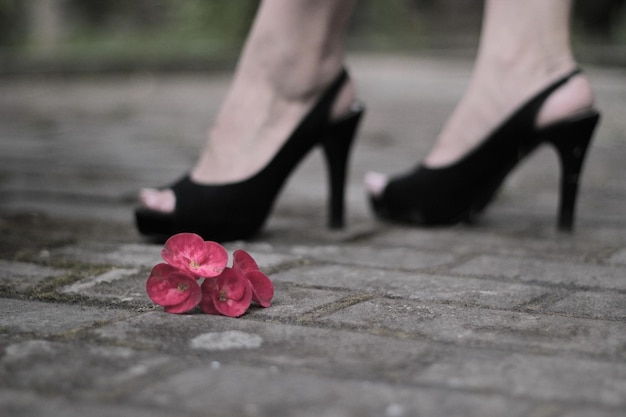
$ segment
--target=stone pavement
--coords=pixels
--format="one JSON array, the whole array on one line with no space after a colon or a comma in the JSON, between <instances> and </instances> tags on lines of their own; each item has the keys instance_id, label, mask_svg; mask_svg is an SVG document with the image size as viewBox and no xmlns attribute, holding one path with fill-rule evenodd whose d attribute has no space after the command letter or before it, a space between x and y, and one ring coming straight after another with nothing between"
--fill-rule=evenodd
<instances>
[{"instance_id":1,"label":"stone pavement","mask_svg":"<svg viewBox=\"0 0 626 417\"><path fill-rule=\"evenodd\" d=\"M253 241L229 243L226 247L249 249L277 285L273 307L253 310L239 320L201 314L169 315L151 304L143 290L150 268L159 261L160 246L143 241L135 232L131 215L137 188L168 183L189 169L228 83L228 75L129 75L69 78L24 77L0 80L0 416L297 416L542 416L626 416L626 117L626 73L620 69L588 67L604 117L587 164L578 209L577 231L572 235L555 232L558 162L551 149L540 150L511 176L496 202L477 225L438 229L410 229L379 223L371 217L360 182L369 168L391 173L412 165L424 154L466 84L470 63L441 57L353 56L350 64L369 112L353 155L349 191L349 227L341 233L324 230L326 187L320 155L312 155L289 181L264 232Z\"/></svg>"}]
</instances>

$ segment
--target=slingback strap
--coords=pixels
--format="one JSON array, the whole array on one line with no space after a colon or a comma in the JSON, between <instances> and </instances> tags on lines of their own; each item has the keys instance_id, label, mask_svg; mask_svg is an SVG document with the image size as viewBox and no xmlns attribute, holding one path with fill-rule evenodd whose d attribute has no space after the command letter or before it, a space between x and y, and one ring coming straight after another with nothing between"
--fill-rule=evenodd
<instances>
[{"instance_id":1,"label":"slingback strap","mask_svg":"<svg viewBox=\"0 0 626 417\"><path fill-rule=\"evenodd\" d=\"M341 71L327 88L323 95L315 107L319 107L322 111L320 112L327 121L330 120L330 113L334 103L341 89L348 80L349 76L347 71L344 66Z\"/></svg>"},{"instance_id":2,"label":"slingback strap","mask_svg":"<svg viewBox=\"0 0 626 417\"><path fill-rule=\"evenodd\" d=\"M582 73L581 67L577 67L568 73L550 84L533 97L520 109L519 113L524 113L529 118L528 121L534 122L543 104L551 94L564 85L574 77Z\"/></svg>"}]
</instances>

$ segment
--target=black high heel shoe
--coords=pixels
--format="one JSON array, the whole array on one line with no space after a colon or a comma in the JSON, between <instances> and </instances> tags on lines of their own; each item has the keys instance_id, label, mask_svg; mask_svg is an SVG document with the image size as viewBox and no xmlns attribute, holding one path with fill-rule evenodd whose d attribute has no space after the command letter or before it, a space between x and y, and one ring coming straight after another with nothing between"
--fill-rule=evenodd
<instances>
[{"instance_id":1,"label":"black high heel shoe","mask_svg":"<svg viewBox=\"0 0 626 417\"><path fill-rule=\"evenodd\" d=\"M364 109L361 105L354 104L349 113L338 120L330 120L331 108L339 92L348 79L347 71L343 70L300 123L270 162L257 173L245 180L222 185L203 185L194 183L188 175L171 186L176 198L175 212L168 214L140 207L135 211L136 223L141 234L160 239L182 232L194 232L212 241L227 241L247 239L255 235L262 227L284 182L301 160L317 145L322 146L328 168L330 193L329 226L337 229L344 225L344 190L349 152Z\"/></svg>"},{"instance_id":2,"label":"black high heel shoe","mask_svg":"<svg viewBox=\"0 0 626 417\"><path fill-rule=\"evenodd\" d=\"M538 129L534 127L537 115L546 99L556 90L581 71L577 69L548 86L520 108L498 128L480 145L456 163L442 168L429 168L422 165L407 174L391 180L380 196L370 196L370 202L377 216L384 219L417 225L449 225L464 221L469 222L487 206L506 177L519 162L541 144L550 143L556 148L561 164L561 180L558 229L570 232L573 227L575 206L583 162L595 127L599 119L599 113L593 108L547 127Z\"/></svg>"}]
</instances>

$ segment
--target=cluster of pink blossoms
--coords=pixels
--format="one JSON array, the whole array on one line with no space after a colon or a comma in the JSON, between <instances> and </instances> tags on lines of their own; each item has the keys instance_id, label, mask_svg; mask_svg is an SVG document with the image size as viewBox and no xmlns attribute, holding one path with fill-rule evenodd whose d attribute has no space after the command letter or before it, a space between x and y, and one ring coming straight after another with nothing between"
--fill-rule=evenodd
<instances>
[{"instance_id":1,"label":"cluster of pink blossoms","mask_svg":"<svg viewBox=\"0 0 626 417\"><path fill-rule=\"evenodd\" d=\"M199 305L202 311L209 314L220 314L232 317L238 317L244 314L253 301L263 307L269 307L274 293L273 283L260 269L252 257L241 249L234 251L232 267L227 267L228 254L225 248L218 243L204 240L199 235L191 233L180 233L169 238L161 252L162 257L166 263L159 263L152 270L146 284L147 294L153 302L164 307L166 312L178 314L188 312Z\"/></svg>"}]
</instances>

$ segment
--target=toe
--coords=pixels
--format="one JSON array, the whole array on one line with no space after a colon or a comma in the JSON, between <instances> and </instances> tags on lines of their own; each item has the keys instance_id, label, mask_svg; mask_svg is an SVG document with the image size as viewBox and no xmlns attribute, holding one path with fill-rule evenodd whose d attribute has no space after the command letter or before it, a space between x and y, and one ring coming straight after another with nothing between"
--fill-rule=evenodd
<instances>
[{"instance_id":1,"label":"toe","mask_svg":"<svg viewBox=\"0 0 626 417\"><path fill-rule=\"evenodd\" d=\"M388 181L388 177L383 174L375 172L368 172L365 176L364 180L366 189L371 196L377 197L381 196L385 189L387 185Z\"/></svg>"},{"instance_id":2,"label":"toe","mask_svg":"<svg viewBox=\"0 0 626 417\"><path fill-rule=\"evenodd\" d=\"M175 196L172 190L169 189L161 190L146 188L140 191L139 196L140 201L143 206L149 209L166 213L170 213L174 212L175 206Z\"/></svg>"}]
</instances>

